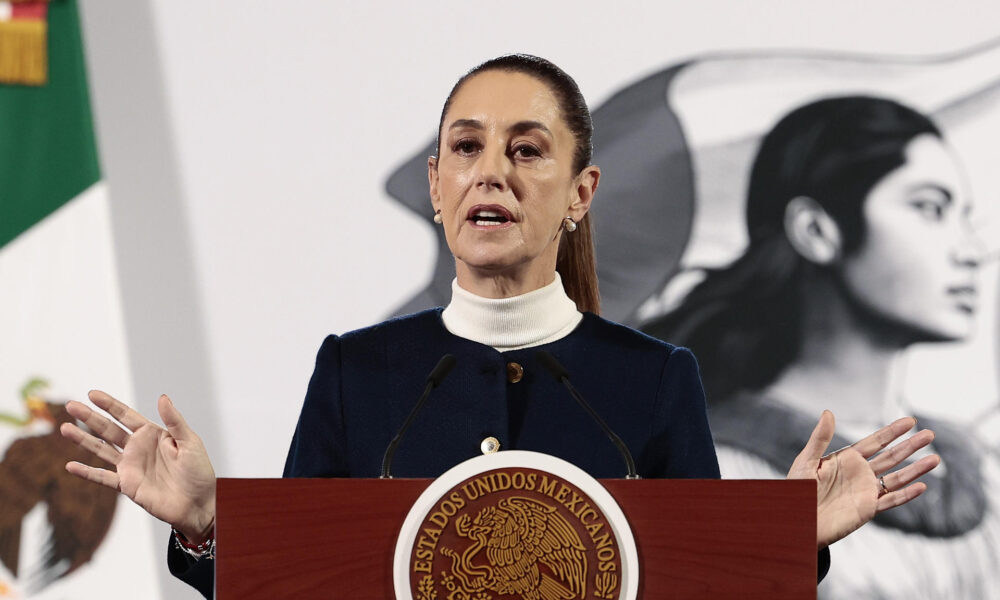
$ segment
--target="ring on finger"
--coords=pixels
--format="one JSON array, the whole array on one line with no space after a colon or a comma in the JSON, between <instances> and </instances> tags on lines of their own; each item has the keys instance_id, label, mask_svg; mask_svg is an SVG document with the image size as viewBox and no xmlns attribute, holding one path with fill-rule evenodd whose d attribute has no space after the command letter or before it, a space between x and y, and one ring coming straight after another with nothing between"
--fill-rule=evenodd
<instances>
[{"instance_id":1,"label":"ring on finger","mask_svg":"<svg viewBox=\"0 0 1000 600\"><path fill-rule=\"evenodd\" d=\"M890 492L890 491L886 485L884 478L884 476L881 476L878 481L880 485L880 489L879 494L880 497Z\"/></svg>"}]
</instances>

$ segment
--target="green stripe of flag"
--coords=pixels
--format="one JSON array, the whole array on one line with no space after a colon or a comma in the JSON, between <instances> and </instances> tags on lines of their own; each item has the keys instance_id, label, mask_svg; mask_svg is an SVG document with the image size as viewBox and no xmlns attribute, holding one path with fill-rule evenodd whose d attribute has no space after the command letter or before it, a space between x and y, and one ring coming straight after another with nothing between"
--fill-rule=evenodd
<instances>
[{"instance_id":1,"label":"green stripe of flag","mask_svg":"<svg viewBox=\"0 0 1000 600\"><path fill-rule=\"evenodd\" d=\"M40 88L0 85L0 248L99 180L100 173L92 124L82 43L76 6L72 0L54 0L49 7L48 49L49 53L49 82Z\"/></svg>"}]
</instances>

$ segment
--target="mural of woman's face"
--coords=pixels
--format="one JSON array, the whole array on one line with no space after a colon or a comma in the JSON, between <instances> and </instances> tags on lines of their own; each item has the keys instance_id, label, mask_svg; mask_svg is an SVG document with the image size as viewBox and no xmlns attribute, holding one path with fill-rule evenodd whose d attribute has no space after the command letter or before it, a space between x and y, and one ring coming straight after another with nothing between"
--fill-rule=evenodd
<instances>
[{"instance_id":1,"label":"mural of woman's face","mask_svg":"<svg viewBox=\"0 0 1000 600\"><path fill-rule=\"evenodd\" d=\"M909 329L917 339L927 341L958 340L970 334L977 305L976 277L978 265L975 243L968 221L971 207L955 157L938 137L922 134L911 141L905 149L906 162L880 180L870 191L863 205L866 232L860 247L842 259L841 272L846 288L856 301L876 315Z\"/></svg>"}]
</instances>

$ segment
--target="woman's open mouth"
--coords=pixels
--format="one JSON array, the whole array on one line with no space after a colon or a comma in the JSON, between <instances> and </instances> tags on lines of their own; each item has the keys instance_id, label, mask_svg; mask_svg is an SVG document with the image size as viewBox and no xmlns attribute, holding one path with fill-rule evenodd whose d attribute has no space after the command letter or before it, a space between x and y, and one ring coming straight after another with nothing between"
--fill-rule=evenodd
<instances>
[{"instance_id":1,"label":"woman's open mouth","mask_svg":"<svg viewBox=\"0 0 1000 600\"><path fill-rule=\"evenodd\" d=\"M467 220L472 224L478 228L494 229L503 227L510 224L514 221L512 214L500 205L478 205L471 208L467 214Z\"/></svg>"}]
</instances>

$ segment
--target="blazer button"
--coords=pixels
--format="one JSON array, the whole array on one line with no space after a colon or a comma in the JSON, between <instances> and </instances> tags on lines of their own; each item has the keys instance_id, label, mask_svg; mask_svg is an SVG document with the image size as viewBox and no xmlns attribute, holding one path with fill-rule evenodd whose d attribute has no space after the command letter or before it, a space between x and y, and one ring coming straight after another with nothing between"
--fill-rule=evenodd
<instances>
[{"instance_id":1,"label":"blazer button","mask_svg":"<svg viewBox=\"0 0 1000 600\"><path fill-rule=\"evenodd\" d=\"M516 362L511 362L506 365L507 373L507 379L509 383L516 383L522 380L524 371L522 366Z\"/></svg>"},{"instance_id":2,"label":"blazer button","mask_svg":"<svg viewBox=\"0 0 1000 600\"><path fill-rule=\"evenodd\" d=\"M482 440L481 445L481 450L484 455L496 453L500 448L500 443L498 439L494 437L490 436Z\"/></svg>"}]
</instances>

